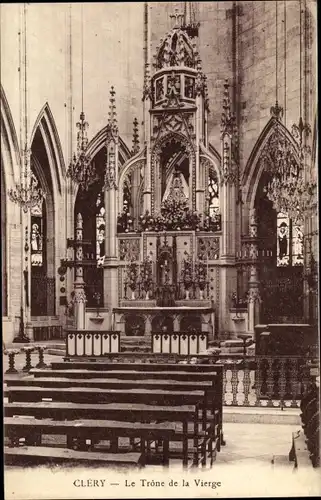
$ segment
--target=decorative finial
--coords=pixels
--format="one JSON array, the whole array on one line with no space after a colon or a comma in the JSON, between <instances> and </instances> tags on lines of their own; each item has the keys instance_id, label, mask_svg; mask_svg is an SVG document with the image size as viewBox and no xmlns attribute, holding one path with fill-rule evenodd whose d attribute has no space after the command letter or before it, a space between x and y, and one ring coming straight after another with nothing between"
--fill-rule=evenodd
<instances>
[{"instance_id":1,"label":"decorative finial","mask_svg":"<svg viewBox=\"0 0 321 500\"><path fill-rule=\"evenodd\" d=\"M175 23L173 27L174 29L178 29L181 28L182 24L182 20L183 20L184 16L183 14L179 14L178 12L178 8L176 7L174 12L176 13L170 15L171 20L172 19L175 19Z\"/></svg>"},{"instance_id":2,"label":"decorative finial","mask_svg":"<svg viewBox=\"0 0 321 500\"><path fill-rule=\"evenodd\" d=\"M235 129L235 119L234 115L231 111L231 104L229 90L229 84L228 80L225 80L224 87L223 106L223 110L221 118L221 134L223 134L227 133L230 135L232 135Z\"/></svg>"},{"instance_id":3,"label":"decorative finial","mask_svg":"<svg viewBox=\"0 0 321 500\"><path fill-rule=\"evenodd\" d=\"M133 138L132 142L133 144L132 149L132 153L133 155L139 152L140 148L139 142L138 123L138 121L136 117L135 116L133 123Z\"/></svg>"},{"instance_id":4,"label":"decorative finial","mask_svg":"<svg viewBox=\"0 0 321 500\"><path fill-rule=\"evenodd\" d=\"M283 109L280 105L279 107L278 101L276 101L276 104L270 108L270 111L271 117L275 118L278 121L282 120L283 114Z\"/></svg>"},{"instance_id":5,"label":"decorative finial","mask_svg":"<svg viewBox=\"0 0 321 500\"><path fill-rule=\"evenodd\" d=\"M116 93L113 86L112 85L110 92L110 103L109 108L110 110L108 114L109 116L108 121L108 125L110 129L111 130L115 133L119 132L118 131L117 119L116 106L116 102L115 95Z\"/></svg>"}]
</instances>

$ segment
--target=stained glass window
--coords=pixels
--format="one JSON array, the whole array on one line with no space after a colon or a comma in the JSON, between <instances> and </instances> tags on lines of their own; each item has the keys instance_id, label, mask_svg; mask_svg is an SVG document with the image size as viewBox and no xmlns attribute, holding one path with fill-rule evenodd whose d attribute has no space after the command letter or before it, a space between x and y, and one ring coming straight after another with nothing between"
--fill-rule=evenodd
<instances>
[{"instance_id":1,"label":"stained glass window","mask_svg":"<svg viewBox=\"0 0 321 500\"><path fill-rule=\"evenodd\" d=\"M38 205L34 206L31 210L31 232L30 236L31 258L31 265L35 267L43 267L43 201ZM39 188L39 182L34 173L32 171L32 181L35 186Z\"/></svg>"},{"instance_id":2,"label":"stained glass window","mask_svg":"<svg viewBox=\"0 0 321 500\"><path fill-rule=\"evenodd\" d=\"M131 180L131 176L127 175L124 181L123 194L123 210L129 213L132 206L131 191L132 184Z\"/></svg>"},{"instance_id":3,"label":"stained glass window","mask_svg":"<svg viewBox=\"0 0 321 500\"><path fill-rule=\"evenodd\" d=\"M303 266L303 235L302 226L293 224L292 227L292 262L293 266Z\"/></svg>"},{"instance_id":4,"label":"stained glass window","mask_svg":"<svg viewBox=\"0 0 321 500\"><path fill-rule=\"evenodd\" d=\"M214 170L210 170L209 176L208 187L209 209L209 215L211 216L219 214L220 210L219 209L219 186L217 176L215 171Z\"/></svg>"},{"instance_id":5,"label":"stained glass window","mask_svg":"<svg viewBox=\"0 0 321 500\"><path fill-rule=\"evenodd\" d=\"M285 214L280 212L277 216L277 267L298 266L303 265L303 232L301 226L293 223L291 219Z\"/></svg>"}]
</instances>

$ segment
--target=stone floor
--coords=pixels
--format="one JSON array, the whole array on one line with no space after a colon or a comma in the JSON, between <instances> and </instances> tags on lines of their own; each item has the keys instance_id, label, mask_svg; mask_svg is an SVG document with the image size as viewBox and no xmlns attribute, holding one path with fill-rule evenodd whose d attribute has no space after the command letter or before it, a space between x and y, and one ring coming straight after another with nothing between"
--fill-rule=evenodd
<instances>
[{"instance_id":1,"label":"stone floor","mask_svg":"<svg viewBox=\"0 0 321 500\"><path fill-rule=\"evenodd\" d=\"M270 465L274 456L287 458L292 444L292 433L301 428L296 425L268 424L232 423L224 423L224 437L227 445L222 447L220 452L217 457L217 462L231 463L235 462L239 464L244 461L253 460L262 462Z\"/></svg>"}]
</instances>

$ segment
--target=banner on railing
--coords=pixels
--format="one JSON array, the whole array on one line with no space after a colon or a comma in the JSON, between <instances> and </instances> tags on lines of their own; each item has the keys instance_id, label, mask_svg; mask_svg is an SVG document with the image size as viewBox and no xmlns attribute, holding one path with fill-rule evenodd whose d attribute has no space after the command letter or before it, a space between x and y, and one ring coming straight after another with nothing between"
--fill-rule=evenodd
<instances>
[{"instance_id":1,"label":"banner on railing","mask_svg":"<svg viewBox=\"0 0 321 500\"><path fill-rule=\"evenodd\" d=\"M66 357L90 357L103 356L112 353L116 353L120 351L120 332L112 331L111 332L105 331L79 331L75 332L68 332L66 338Z\"/></svg>"},{"instance_id":2,"label":"banner on railing","mask_svg":"<svg viewBox=\"0 0 321 500\"><path fill-rule=\"evenodd\" d=\"M197 354L203 352L207 349L207 333L174 332L172 333L152 333L152 351L155 353L163 353L187 355Z\"/></svg>"}]
</instances>

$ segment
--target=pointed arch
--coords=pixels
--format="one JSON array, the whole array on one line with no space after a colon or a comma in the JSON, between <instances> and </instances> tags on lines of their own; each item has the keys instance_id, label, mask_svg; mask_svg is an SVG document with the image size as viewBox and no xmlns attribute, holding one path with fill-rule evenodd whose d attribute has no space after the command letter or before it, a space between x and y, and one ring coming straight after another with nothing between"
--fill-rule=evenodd
<instances>
[{"instance_id":1,"label":"pointed arch","mask_svg":"<svg viewBox=\"0 0 321 500\"><path fill-rule=\"evenodd\" d=\"M217 175L219 182L221 181L221 158L219 154L215 148L210 144L209 143L209 148L206 148L201 142L200 147L200 159L201 163L203 159L207 164L206 160L211 164Z\"/></svg>"},{"instance_id":2,"label":"pointed arch","mask_svg":"<svg viewBox=\"0 0 321 500\"><path fill-rule=\"evenodd\" d=\"M34 124L30 138L30 148L32 146L37 130L39 130L44 142L45 147L49 163L53 185L61 195L63 180L66 176L66 169L60 140L55 121L48 102L46 102L39 114Z\"/></svg>"},{"instance_id":3,"label":"pointed arch","mask_svg":"<svg viewBox=\"0 0 321 500\"><path fill-rule=\"evenodd\" d=\"M107 125L97 133L91 140L88 145L87 154L90 158L94 158L94 157L105 145L107 137ZM119 147L118 151L119 157L119 161L120 163L119 168L124 165L124 163L132 156L129 149L123 140L119 136Z\"/></svg>"},{"instance_id":4,"label":"pointed arch","mask_svg":"<svg viewBox=\"0 0 321 500\"><path fill-rule=\"evenodd\" d=\"M120 171L118 186L118 211L121 212L123 208L123 188L124 182L127 176L132 174L134 170L139 169L143 167L146 161L146 148L141 151L127 161L122 167Z\"/></svg>"},{"instance_id":5,"label":"pointed arch","mask_svg":"<svg viewBox=\"0 0 321 500\"><path fill-rule=\"evenodd\" d=\"M21 159L18 139L10 108L2 85L0 85L0 97L1 119L1 126L0 130L1 136L1 155L3 160L4 178L6 185L6 189L14 187L14 183L19 182L20 172L20 168L19 168Z\"/></svg>"},{"instance_id":6,"label":"pointed arch","mask_svg":"<svg viewBox=\"0 0 321 500\"><path fill-rule=\"evenodd\" d=\"M243 193L243 198L250 208L253 208L257 189L264 167L260 159L263 151L272 135L278 126L278 132L291 146L292 150L298 161L299 161L298 154L298 145L289 130L279 121L276 118L272 117L266 125L259 137L250 155L243 173L242 179Z\"/></svg>"}]
</instances>

